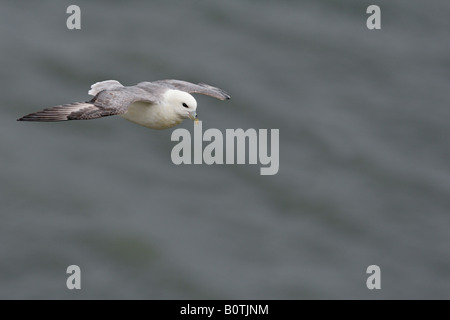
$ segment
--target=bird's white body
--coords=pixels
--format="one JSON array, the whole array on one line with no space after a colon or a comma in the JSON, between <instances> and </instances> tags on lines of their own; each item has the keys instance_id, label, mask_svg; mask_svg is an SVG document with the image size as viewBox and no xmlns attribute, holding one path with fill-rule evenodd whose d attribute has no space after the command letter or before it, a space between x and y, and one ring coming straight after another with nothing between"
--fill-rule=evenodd
<instances>
[{"instance_id":1,"label":"bird's white body","mask_svg":"<svg viewBox=\"0 0 450 320\"><path fill-rule=\"evenodd\" d=\"M197 107L197 102L193 96L185 92L177 90L168 90L164 95L160 102L156 104L143 102L135 102L130 105L127 112L120 115L124 118L134 123L153 129L165 129L173 127L181 123L185 119L189 117L187 111L182 107L182 103L186 103L189 107L189 111L195 111Z\"/></svg>"},{"instance_id":2,"label":"bird's white body","mask_svg":"<svg viewBox=\"0 0 450 320\"><path fill-rule=\"evenodd\" d=\"M120 116L132 122L149 128L156 129L164 129L172 127L177 125L181 123L184 119L177 117L169 110L167 110L171 108L161 104L157 105L143 102L135 102L129 106L128 111Z\"/></svg>"}]
</instances>

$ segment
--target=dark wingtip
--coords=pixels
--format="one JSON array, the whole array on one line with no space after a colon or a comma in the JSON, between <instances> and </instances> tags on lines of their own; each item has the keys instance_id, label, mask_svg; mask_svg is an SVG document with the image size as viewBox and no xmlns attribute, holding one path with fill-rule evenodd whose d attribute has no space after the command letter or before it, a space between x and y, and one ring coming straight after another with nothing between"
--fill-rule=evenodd
<instances>
[{"instance_id":1,"label":"dark wingtip","mask_svg":"<svg viewBox=\"0 0 450 320\"><path fill-rule=\"evenodd\" d=\"M222 100L230 100L231 98L231 96L225 91L221 89L220 90L221 95L225 98Z\"/></svg>"},{"instance_id":2,"label":"dark wingtip","mask_svg":"<svg viewBox=\"0 0 450 320\"><path fill-rule=\"evenodd\" d=\"M29 114L24 116L23 116L20 118L15 121L40 121L39 118L35 117L35 114Z\"/></svg>"},{"instance_id":3,"label":"dark wingtip","mask_svg":"<svg viewBox=\"0 0 450 320\"><path fill-rule=\"evenodd\" d=\"M197 85L207 88L213 89L217 91L223 98L224 99L221 99L217 97L215 97L219 99L220 100L230 100L231 98L231 96L225 91L224 90L217 87L212 86L204 83L198 83Z\"/></svg>"},{"instance_id":4,"label":"dark wingtip","mask_svg":"<svg viewBox=\"0 0 450 320\"><path fill-rule=\"evenodd\" d=\"M23 116L17 119L16 121L33 121L33 118L30 117L30 115L27 115Z\"/></svg>"},{"instance_id":5,"label":"dark wingtip","mask_svg":"<svg viewBox=\"0 0 450 320\"><path fill-rule=\"evenodd\" d=\"M20 122L27 121L38 121L34 119L27 116L23 116L25 117L22 117L16 120L17 121L22 121Z\"/></svg>"}]
</instances>

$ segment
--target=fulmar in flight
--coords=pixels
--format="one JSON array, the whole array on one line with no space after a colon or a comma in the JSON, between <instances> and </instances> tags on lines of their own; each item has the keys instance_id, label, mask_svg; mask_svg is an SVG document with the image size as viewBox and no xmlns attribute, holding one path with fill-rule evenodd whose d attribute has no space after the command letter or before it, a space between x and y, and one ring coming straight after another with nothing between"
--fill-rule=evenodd
<instances>
[{"instance_id":1,"label":"fulmar in flight","mask_svg":"<svg viewBox=\"0 0 450 320\"><path fill-rule=\"evenodd\" d=\"M116 80L108 80L93 84L89 92L94 98L87 102L78 102L57 106L24 116L17 121L30 121L51 122L71 120L86 120L115 115L119 115L132 122L153 129L165 129L178 125L185 119L189 118L195 121L198 120L196 112L197 103L191 93L197 93L213 97L220 100L227 100L231 97L223 90L203 83L195 84L179 80L162 80L150 82L141 82L134 86L124 86Z\"/></svg>"}]
</instances>

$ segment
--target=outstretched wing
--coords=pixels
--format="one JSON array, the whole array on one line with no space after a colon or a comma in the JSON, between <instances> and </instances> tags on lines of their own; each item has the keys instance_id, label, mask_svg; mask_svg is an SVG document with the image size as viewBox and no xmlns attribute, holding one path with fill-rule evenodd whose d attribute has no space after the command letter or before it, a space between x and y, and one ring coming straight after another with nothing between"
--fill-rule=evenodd
<instances>
[{"instance_id":1,"label":"outstretched wing","mask_svg":"<svg viewBox=\"0 0 450 320\"><path fill-rule=\"evenodd\" d=\"M108 80L104 81L98 82L92 85L91 86L91 90L87 91L89 95L95 96L100 92L106 90L112 90L117 89L123 87L123 85L119 82L115 80Z\"/></svg>"},{"instance_id":2,"label":"outstretched wing","mask_svg":"<svg viewBox=\"0 0 450 320\"><path fill-rule=\"evenodd\" d=\"M49 122L71 120L72 115L85 114L89 114L98 111L98 108L94 105L88 102L76 102L74 103L61 105L50 108L48 108L38 112L29 114L18 119L18 121L32 121Z\"/></svg>"},{"instance_id":3,"label":"outstretched wing","mask_svg":"<svg viewBox=\"0 0 450 320\"><path fill-rule=\"evenodd\" d=\"M120 114L125 113L133 102L140 101L150 103L157 103L156 98L149 92L137 87L122 87L112 90L104 90L99 92L91 101L85 102L79 102L57 106L24 116L17 121L39 121L44 122L48 121L85 120Z\"/></svg>"},{"instance_id":4,"label":"outstretched wing","mask_svg":"<svg viewBox=\"0 0 450 320\"><path fill-rule=\"evenodd\" d=\"M178 80L159 80L151 83L159 84L170 88L175 89L183 91L190 93L196 93L205 95L213 97L220 100L227 100L231 98L229 94L223 90L219 88L215 87L202 83L196 84L184 81Z\"/></svg>"}]
</instances>

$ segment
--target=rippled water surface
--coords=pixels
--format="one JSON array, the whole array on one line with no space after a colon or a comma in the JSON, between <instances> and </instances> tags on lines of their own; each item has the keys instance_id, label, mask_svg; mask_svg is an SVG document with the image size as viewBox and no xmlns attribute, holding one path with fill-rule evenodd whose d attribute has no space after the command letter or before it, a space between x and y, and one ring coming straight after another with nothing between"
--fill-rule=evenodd
<instances>
[{"instance_id":1,"label":"rippled water surface","mask_svg":"<svg viewBox=\"0 0 450 320\"><path fill-rule=\"evenodd\" d=\"M173 299L450 298L450 143L450 29L448 1L377 1L382 11L382 30L369 31L366 27L368 1L227 1L102 1L78 2L82 12L81 31L66 29L68 1L4 1L0 6L1 71L0 120L0 298ZM126 85L167 78L204 82L221 87L233 96L228 103L197 95L198 111L204 128L280 129L280 170L276 176L259 176L259 165L174 165L171 160L171 129L163 131L148 130L117 117L59 123L27 123L14 121L19 116L61 103L86 100L90 83L114 78ZM74 292L66 289L66 268L73 263L82 269L82 290ZM371 291L366 288L366 267L376 263L382 271L382 290ZM191 120L180 125L193 132Z\"/></svg>"}]
</instances>

